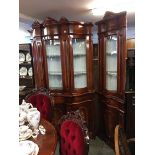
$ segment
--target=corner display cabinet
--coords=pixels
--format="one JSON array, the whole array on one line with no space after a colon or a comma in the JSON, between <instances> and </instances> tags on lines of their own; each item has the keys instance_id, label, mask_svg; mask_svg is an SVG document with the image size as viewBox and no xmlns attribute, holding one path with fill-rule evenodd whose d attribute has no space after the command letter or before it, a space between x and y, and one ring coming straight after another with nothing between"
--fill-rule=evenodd
<instances>
[{"instance_id":1,"label":"corner display cabinet","mask_svg":"<svg viewBox=\"0 0 155 155\"><path fill-rule=\"evenodd\" d=\"M120 126L124 128L125 112L124 104L125 98L125 81L126 73L125 75L126 67L126 55L125 57L126 49L126 12L117 13L107 12L106 13L102 20L96 23L98 27L99 50L99 93L98 91L99 97L99 101L101 108L101 114L100 118L101 130L100 132L104 134L105 141L112 146L113 146L114 129L117 124L122 125Z\"/></svg>"},{"instance_id":2,"label":"corner display cabinet","mask_svg":"<svg viewBox=\"0 0 155 155\"><path fill-rule=\"evenodd\" d=\"M90 134L93 134L94 127L93 114L93 96L94 92L93 83L93 75L92 71L93 55L92 32L92 23L83 23L75 21L69 21L65 18L61 18L58 22L54 18L47 17L41 25L39 22L34 22L32 26L33 32L33 43L34 67L35 83L37 88L44 87L49 89L50 94L51 98L51 102L54 106L53 123L57 126L58 121L62 115L69 111L79 109L83 115L87 123L89 130Z\"/></svg>"}]
</instances>

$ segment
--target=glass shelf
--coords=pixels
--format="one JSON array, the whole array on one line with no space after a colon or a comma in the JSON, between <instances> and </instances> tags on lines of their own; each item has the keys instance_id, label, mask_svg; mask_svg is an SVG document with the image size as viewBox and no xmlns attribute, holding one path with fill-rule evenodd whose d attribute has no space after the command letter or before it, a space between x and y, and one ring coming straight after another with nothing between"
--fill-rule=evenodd
<instances>
[{"instance_id":1,"label":"glass shelf","mask_svg":"<svg viewBox=\"0 0 155 155\"><path fill-rule=\"evenodd\" d=\"M114 76L117 77L117 72L113 71L109 71L105 73L110 76Z\"/></svg>"},{"instance_id":2,"label":"glass shelf","mask_svg":"<svg viewBox=\"0 0 155 155\"><path fill-rule=\"evenodd\" d=\"M75 75L88 74L84 71L80 71L78 72L74 72L74 76Z\"/></svg>"},{"instance_id":3,"label":"glass shelf","mask_svg":"<svg viewBox=\"0 0 155 155\"><path fill-rule=\"evenodd\" d=\"M48 58L58 57L59 59L60 55L55 55L57 54L53 55L46 55L47 59Z\"/></svg>"},{"instance_id":4,"label":"glass shelf","mask_svg":"<svg viewBox=\"0 0 155 155\"><path fill-rule=\"evenodd\" d=\"M73 55L78 57L79 56L86 56L86 54L81 53L77 53L75 54Z\"/></svg>"},{"instance_id":5,"label":"glass shelf","mask_svg":"<svg viewBox=\"0 0 155 155\"><path fill-rule=\"evenodd\" d=\"M117 56L117 51L113 51L109 53L105 53L108 55L113 56Z\"/></svg>"},{"instance_id":6,"label":"glass shelf","mask_svg":"<svg viewBox=\"0 0 155 155\"><path fill-rule=\"evenodd\" d=\"M57 75L61 76L63 74L60 72L48 72L48 74L54 76L59 76Z\"/></svg>"}]
</instances>

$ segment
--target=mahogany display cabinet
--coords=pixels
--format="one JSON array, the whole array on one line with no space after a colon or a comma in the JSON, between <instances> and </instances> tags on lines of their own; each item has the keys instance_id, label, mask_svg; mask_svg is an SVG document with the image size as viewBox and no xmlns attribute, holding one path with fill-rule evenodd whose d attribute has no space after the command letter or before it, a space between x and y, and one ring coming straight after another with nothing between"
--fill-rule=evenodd
<instances>
[{"instance_id":1,"label":"mahogany display cabinet","mask_svg":"<svg viewBox=\"0 0 155 155\"><path fill-rule=\"evenodd\" d=\"M112 146L113 145L114 137L114 129L117 124L124 128L125 124L125 109L124 105L125 99L125 89L126 67L126 16L126 12L117 13L107 12L106 11L105 15L102 20L97 22L96 25L98 26L98 30L99 62L99 85L98 90L100 109L101 109L100 114L100 133L102 133L105 141L110 145Z\"/></svg>"},{"instance_id":2,"label":"mahogany display cabinet","mask_svg":"<svg viewBox=\"0 0 155 155\"><path fill-rule=\"evenodd\" d=\"M93 111L94 103L93 99L94 97L93 74L93 54L92 31L93 23L86 23L75 21L69 21L63 17L58 21L52 18L48 17L42 22L44 23L34 22L32 26L33 32L33 37L32 48L34 63L34 72L35 84L36 88L44 87L48 89L51 97L51 103L54 108L53 122L56 126L58 121L62 115L69 111L79 109L83 115L87 123L89 130L90 135L94 135L94 115Z\"/></svg>"}]
</instances>

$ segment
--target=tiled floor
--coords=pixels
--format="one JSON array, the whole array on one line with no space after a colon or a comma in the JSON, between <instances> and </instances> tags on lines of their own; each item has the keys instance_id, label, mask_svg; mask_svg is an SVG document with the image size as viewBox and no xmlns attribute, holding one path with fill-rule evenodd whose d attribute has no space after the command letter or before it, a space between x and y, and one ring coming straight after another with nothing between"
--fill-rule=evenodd
<instances>
[{"instance_id":1,"label":"tiled floor","mask_svg":"<svg viewBox=\"0 0 155 155\"><path fill-rule=\"evenodd\" d=\"M97 136L95 140L90 140L89 151L89 155L115 155L114 151L107 145L103 142L105 141L100 140ZM59 155L59 145L58 143L55 155Z\"/></svg>"}]
</instances>

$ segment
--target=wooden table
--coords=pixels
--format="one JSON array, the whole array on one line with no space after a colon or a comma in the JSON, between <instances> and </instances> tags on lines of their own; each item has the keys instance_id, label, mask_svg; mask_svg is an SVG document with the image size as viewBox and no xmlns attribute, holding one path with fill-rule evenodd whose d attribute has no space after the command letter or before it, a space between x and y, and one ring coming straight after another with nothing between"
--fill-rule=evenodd
<instances>
[{"instance_id":1,"label":"wooden table","mask_svg":"<svg viewBox=\"0 0 155 155\"><path fill-rule=\"evenodd\" d=\"M29 139L36 143L39 147L39 151L38 155L54 155L56 149L57 143L57 134L56 130L53 125L49 122L43 119L41 119L41 121L40 125L43 125L46 130L46 131L45 135L43 135L39 133L39 135L35 139L33 138Z\"/></svg>"}]
</instances>

